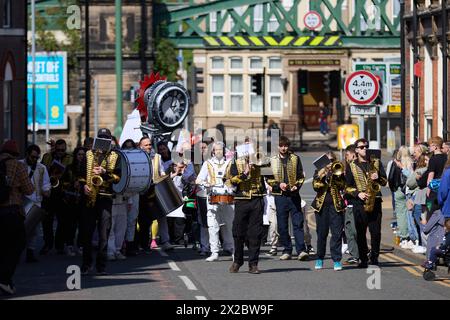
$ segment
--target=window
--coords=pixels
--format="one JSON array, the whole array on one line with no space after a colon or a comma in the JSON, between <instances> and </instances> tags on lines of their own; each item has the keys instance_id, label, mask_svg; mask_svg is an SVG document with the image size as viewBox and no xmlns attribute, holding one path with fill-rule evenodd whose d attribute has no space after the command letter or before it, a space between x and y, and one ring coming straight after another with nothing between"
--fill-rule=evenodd
<instances>
[{"instance_id":1,"label":"window","mask_svg":"<svg viewBox=\"0 0 450 320\"><path fill-rule=\"evenodd\" d=\"M213 75L212 78L212 111L215 112L223 112L224 110L224 76L222 75Z\"/></svg>"},{"instance_id":2,"label":"window","mask_svg":"<svg viewBox=\"0 0 450 320\"><path fill-rule=\"evenodd\" d=\"M233 75L231 76L230 77L230 111L233 112L243 112L243 84L242 75Z\"/></svg>"},{"instance_id":3,"label":"window","mask_svg":"<svg viewBox=\"0 0 450 320\"><path fill-rule=\"evenodd\" d=\"M231 57L230 60L230 68L233 69L242 69L243 67L243 63L242 58L238 57Z\"/></svg>"},{"instance_id":4,"label":"window","mask_svg":"<svg viewBox=\"0 0 450 320\"><path fill-rule=\"evenodd\" d=\"M281 82L280 75L272 75L270 76L269 85L269 104L270 102L269 110L272 112L282 112L281 105L282 87Z\"/></svg>"},{"instance_id":5,"label":"window","mask_svg":"<svg viewBox=\"0 0 450 320\"><path fill-rule=\"evenodd\" d=\"M282 68L281 63L281 58L279 57L270 57L269 60L269 69L280 69Z\"/></svg>"},{"instance_id":6,"label":"window","mask_svg":"<svg viewBox=\"0 0 450 320\"><path fill-rule=\"evenodd\" d=\"M393 17L394 19L398 17L400 13L400 0L393 0Z\"/></svg>"},{"instance_id":7,"label":"window","mask_svg":"<svg viewBox=\"0 0 450 320\"><path fill-rule=\"evenodd\" d=\"M250 69L261 69L263 68L263 64L262 59L261 57L251 57L250 60Z\"/></svg>"},{"instance_id":8,"label":"window","mask_svg":"<svg viewBox=\"0 0 450 320\"><path fill-rule=\"evenodd\" d=\"M3 139L12 139L12 85L13 75L11 66L9 62L6 65L3 86L3 104L4 108L3 109Z\"/></svg>"},{"instance_id":9,"label":"window","mask_svg":"<svg viewBox=\"0 0 450 320\"><path fill-rule=\"evenodd\" d=\"M223 70L224 68L224 58L222 57L212 57L211 60L212 65L212 69L218 69Z\"/></svg>"},{"instance_id":10,"label":"window","mask_svg":"<svg viewBox=\"0 0 450 320\"><path fill-rule=\"evenodd\" d=\"M262 30L263 24L263 5L261 4L259 4L254 7L254 11L253 28L254 32L259 32Z\"/></svg>"},{"instance_id":11,"label":"window","mask_svg":"<svg viewBox=\"0 0 450 320\"><path fill-rule=\"evenodd\" d=\"M210 19L209 26L209 31L212 32L216 32L217 30L217 12L211 12L209 18Z\"/></svg>"},{"instance_id":12,"label":"window","mask_svg":"<svg viewBox=\"0 0 450 320\"><path fill-rule=\"evenodd\" d=\"M3 5L3 27L7 28L11 27L11 0L4 0Z\"/></svg>"}]
</instances>

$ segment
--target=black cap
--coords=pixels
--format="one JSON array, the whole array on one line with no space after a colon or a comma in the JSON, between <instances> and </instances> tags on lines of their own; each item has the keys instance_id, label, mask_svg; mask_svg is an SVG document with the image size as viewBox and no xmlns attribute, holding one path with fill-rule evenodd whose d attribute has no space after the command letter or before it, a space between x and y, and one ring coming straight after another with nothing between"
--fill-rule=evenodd
<instances>
[{"instance_id":1,"label":"black cap","mask_svg":"<svg viewBox=\"0 0 450 320\"><path fill-rule=\"evenodd\" d=\"M99 138L103 138L110 139L112 138L112 135L110 130L106 128L102 128L98 131L97 135Z\"/></svg>"}]
</instances>

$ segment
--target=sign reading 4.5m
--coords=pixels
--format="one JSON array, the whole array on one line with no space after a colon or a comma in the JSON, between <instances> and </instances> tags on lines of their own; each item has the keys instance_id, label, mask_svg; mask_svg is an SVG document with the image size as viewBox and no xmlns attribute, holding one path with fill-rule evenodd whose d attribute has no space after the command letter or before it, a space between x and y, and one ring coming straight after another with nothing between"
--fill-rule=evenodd
<instances>
[{"instance_id":1,"label":"sign reading 4.5m","mask_svg":"<svg viewBox=\"0 0 450 320\"><path fill-rule=\"evenodd\" d=\"M364 105L369 104L374 101L378 94L379 90L379 83L377 78L371 73L367 71L359 71L351 73L347 79L345 85L345 91L348 98L350 100L357 105Z\"/></svg>"}]
</instances>

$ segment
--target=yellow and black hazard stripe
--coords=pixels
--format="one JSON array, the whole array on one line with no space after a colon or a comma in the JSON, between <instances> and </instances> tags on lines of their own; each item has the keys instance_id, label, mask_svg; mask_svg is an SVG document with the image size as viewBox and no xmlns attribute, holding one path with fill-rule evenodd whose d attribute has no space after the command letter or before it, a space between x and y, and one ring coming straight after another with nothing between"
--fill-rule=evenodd
<instances>
[{"instance_id":1,"label":"yellow and black hazard stripe","mask_svg":"<svg viewBox=\"0 0 450 320\"><path fill-rule=\"evenodd\" d=\"M206 47L227 47L231 48L250 47L261 47L259 48L268 47L333 47L342 46L342 42L339 36L286 36L282 37L264 36L205 36L203 39Z\"/></svg>"}]
</instances>

